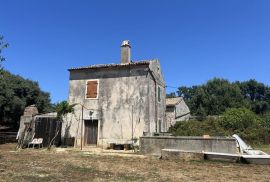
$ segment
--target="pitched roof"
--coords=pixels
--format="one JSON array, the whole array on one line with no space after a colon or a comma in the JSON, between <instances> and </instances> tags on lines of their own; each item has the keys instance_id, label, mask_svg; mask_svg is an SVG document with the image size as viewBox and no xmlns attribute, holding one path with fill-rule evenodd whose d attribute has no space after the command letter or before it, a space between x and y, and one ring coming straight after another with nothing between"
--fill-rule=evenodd
<instances>
[{"instance_id":1,"label":"pitched roof","mask_svg":"<svg viewBox=\"0 0 270 182\"><path fill-rule=\"evenodd\" d=\"M132 61L131 63L121 64L122 63L116 64L115 63L109 64L99 64L93 65L82 67L72 68L68 69L69 71L76 70L92 69L107 68L125 67L127 67L141 65L149 65L151 61L156 61L154 60L143 60L141 61Z\"/></svg>"},{"instance_id":2,"label":"pitched roof","mask_svg":"<svg viewBox=\"0 0 270 182\"><path fill-rule=\"evenodd\" d=\"M182 97L176 97L174 98L166 98L166 106L174 106L181 102L183 99Z\"/></svg>"}]
</instances>

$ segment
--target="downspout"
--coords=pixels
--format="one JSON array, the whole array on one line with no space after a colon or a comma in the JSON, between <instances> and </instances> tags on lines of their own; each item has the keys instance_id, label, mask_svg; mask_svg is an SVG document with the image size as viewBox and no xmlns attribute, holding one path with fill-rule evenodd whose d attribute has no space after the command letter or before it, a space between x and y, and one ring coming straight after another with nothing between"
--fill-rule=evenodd
<instances>
[{"instance_id":1,"label":"downspout","mask_svg":"<svg viewBox=\"0 0 270 182\"><path fill-rule=\"evenodd\" d=\"M153 74L151 69L149 67L148 71L153 79L155 84L155 126L156 124L155 129L157 134L157 128L158 130L157 125L157 92L156 94L157 90L157 82L154 75Z\"/></svg>"}]
</instances>

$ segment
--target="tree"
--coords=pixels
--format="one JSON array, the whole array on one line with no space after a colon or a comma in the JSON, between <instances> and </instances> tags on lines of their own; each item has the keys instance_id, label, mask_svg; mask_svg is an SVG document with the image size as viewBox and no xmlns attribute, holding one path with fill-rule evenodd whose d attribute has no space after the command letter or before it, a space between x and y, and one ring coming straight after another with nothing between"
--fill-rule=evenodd
<instances>
[{"instance_id":1,"label":"tree","mask_svg":"<svg viewBox=\"0 0 270 182\"><path fill-rule=\"evenodd\" d=\"M222 124L225 129L228 130L238 133L242 132L248 128L253 127L260 123L260 118L253 112L245 108L231 108L229 109L228 109L224 112L223 117Z\"/></svg>"},{"instance_id":2,"label":"tree","mask_svg":"<svg viewBox=\"0 0 270 182\"><path fill-rule=\"evenodd\" d=\"M166 94L166 98L175 98L176 97L176 93L172 92L173 93Z\"/></svg>"},{"instance_id":3,"label":"tree","mask_svg":"<svg viewBox=\"0 0 270 182\"><path fill-rule=\"evenodd\" d=\"M238 85L231 83L224 79L215 78L210 80L205 84L199 86L187 87L179 87L178 92L177 90L178 95L183 97L190 109L192 114L201 116L214 115L218 115L223 113L227 108L249 106L244 100L241 90Z\"/></svg>"},{"instance_id":4,"label":"tree","mask_svg":"<svg viewBox=\"0 0 270 182\"><path fill-rule=\"evenodd\" d=\"M179 87L177 93L179 96L183 97L185 101L187 101L191 100L192 96L196 93L194 93L198 87L199 86L194 86L190 87L182 86L183 87Z\"/></svg>"},{"instance_id":5,"label":"tree","mask_svg":"<svg viewBox=\"0 0 270 182\"><path fill-rule=\"evenodd\" d=\"M2 72L2 76L0 79L0 125L6 125L11 127L15 129L17 128L19 123L20 117L23 113L25 107L31 105L35 104L37 107L40 113L44 113L52 111L50 100L50 96L48 92L43 92L39 87L38 83L21 77L16 75L14 75L7 71L3 70Z\"/></svg>"},{"instance_id":6,"label":"tree","mask_svg":"<svg viewBox=\"0 0 270 182\"><path fill-rule=\"evenodd\" d=\"M70 105L67 101L63 101L59 103L58 103L55 108L56 112L57 112L57 116L58 120L59 120L63 121L63 117L65 117L68 113L72 113L74 112L74 108L76 105L77 104L72 104Z\"/></svg>"},{"instance_id":7,"label":"tree","mask_svg":"<svg viewBox=\"0 0 270 182\"><path fill-rule=\"evenodd\" d=\"M251 107L251 108L255 113L260 114L264 113L268 110L270 109L270 87L267 86L262 83L260 83L253 79L251 79L251 80L243 82L236 82L236 83L240 88L245 99L249 104Z\"/></svg>"},{"instance_id":8,"label":"tree","mask_svg":"<svg viewBox=\"0 0 270 182\"><path fill-rule=\"evenodd\" d=\"M2 66L2 62L6 60L5 59L2 55L3 48L4 49L8 47L8 42L7 44L4 40L4 38L1 34L0 37L0 69L4 68Z\"/></svg>"}]
</instances>

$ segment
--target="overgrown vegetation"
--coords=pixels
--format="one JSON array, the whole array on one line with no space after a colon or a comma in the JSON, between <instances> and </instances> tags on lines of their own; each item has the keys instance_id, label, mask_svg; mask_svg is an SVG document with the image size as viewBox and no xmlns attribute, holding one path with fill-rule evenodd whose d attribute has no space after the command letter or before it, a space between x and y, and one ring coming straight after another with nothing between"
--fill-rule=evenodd
<instances>
[{"instance_id":1,"label":"overgrown vegetation","mask_svg":"<svg viewBox=\"0 0 270 182\"><path fill-rule=\"evenodd\" d=\"M243 107L247 108L251 110L257 114L261 114L265 113L270 110L270 87L262 83L257 82L256 80L252 80L241 82L229 82L228 80L217 78L213 78L215 79L210 80L205 84L196 86L188 87L183 86L178 88L177 95L182 96L189 107L191 111L192 115L201 116L215 115L219 115L223 113L226 109L231 108L238 108ZM170 97L176 95L174 92L168 95Z\"/></svg>"},{"instance_id":2,"label":"overgrown vegetation","mask_svg":"<svg viewBox=\"0 0 270 182\"><path fill-rule=\"evenodd\" d=\"M169 130L175 135L198 136L204 135L221 136L230 136L233 134L238 134L250 143L270 143L270 87L254 80L252 80L241 82L230 82L224 79L215 78L210 80L205 84L197 86L187 87L180 87L176 93L169 94L168 97L173 97L177 95L183 97L190 109L193 116L197 116L198 120L187 122L178 123Z\"/></svg>"},{"instance_id":3,"label":"overgrown vegetation","mask_svg":"<svg viewBox=\"0 0 270 182\"><path fill-rule=\"evenodd\" d=\"M4 41L4 37L0 34L0 125L8 126L16 130L18 126L20 117L23 113L26 106L32 105L36 105L40 113L44 113L47 112L52 111L53 108L50 102L50 97L49 93L42 91L39 86L37 82L27 79L22 78L21 76L15 75L5 70L4 69L2 64L6 59L1 52L10 45Z\"/></svg>"},{"instance_id":4,"label":"overgrown vegetation","mask_svg":"<svg viewBox=\"0 0 270 182\"><path fill-rule=\"evenodd\" d=\"M72 113L74 112L74 108L76 105L77 104L72 104L70 105L67 101L63 101L59 103L55 106L55 109L57 113L57 119L63 121L63 117L65 117L68 113Z\"/></svg>"},{"instance_id":5,"label":"overgrown vegetation","mask_svg":"<svg viewBox=\"0 0 270 182\"><path fill-rule=\"evenodd\" d=\"M262 116L257 115L251 111L245 108L230 108L225 111L220 117L209 117L201 121L196 120L192 121L184 122L177 122L174 126L169 129L174 135L187 136L200 136L204 135L217 136L232 136L233 134L237 134L247 141L252 144L266 144L270 143L270 120L266 120L265 118L269 118L269 113Z\"/></svg>"},{"instance_id":6,"label":"overgrown vegetation","mask_svg":"<svg viewBox=\"0 0 270 182\"><path fill-rule=\"evenodd\" d=\"M40 113L44 113L52 111L52 106L50 102L50 97L49 93L42 91L39 86L37 82L22 78L21 76L14 75L7 71L3 70L2 75L0 79L0 125L10 126L14 128L18 127L20 116L22 115L25 108L27 106L34 104L36 105Z\"/></svg>"},{"instance_id":7,"label":"overgrown vegetation","mask_svg":"<svg viewBox=\"0 0 270 182\"><path fill-rule=\"evenodd\" d=\"M55 136L53 137L48 146L48 149L50 149L52 145L59 133L61 129L61 124L60 124L63 120L65 116L69 113L74 113L74 108L76 104L72 104L70 105L67 101L63 101L59 103L55 106L55 109L57 113L57 123Z\"/></svg>"}]
</instances>

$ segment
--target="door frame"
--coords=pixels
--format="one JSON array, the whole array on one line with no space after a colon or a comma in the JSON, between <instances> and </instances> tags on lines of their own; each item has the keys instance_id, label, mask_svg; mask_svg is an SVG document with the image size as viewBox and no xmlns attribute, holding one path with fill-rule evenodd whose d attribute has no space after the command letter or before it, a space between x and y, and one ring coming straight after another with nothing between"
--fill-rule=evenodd
<instances>
[{"instance_id":1,"label":"door frame","mask_svg":"<svg viewBox=\"0 0 270 182\"><path fill-rule=\"evenodd\" d=\"M84 123L83 127L84 125L83 136L83 140L84 142L83 141L84 146L96 146L98 145L99 135L99 120L95 119L84 119ZM96 144L87 144L87 140L86 137L87 139L86 126L86 122L90 122L89 121L97 122L97 127L96 138L97 136Z\"/></svg>"}]
</instances>

